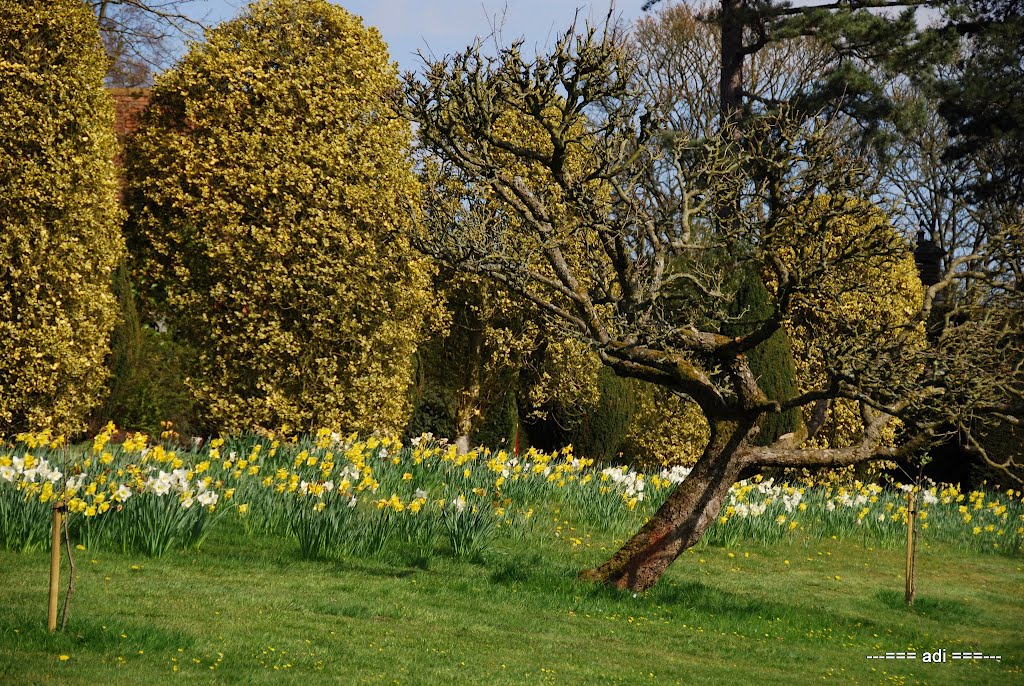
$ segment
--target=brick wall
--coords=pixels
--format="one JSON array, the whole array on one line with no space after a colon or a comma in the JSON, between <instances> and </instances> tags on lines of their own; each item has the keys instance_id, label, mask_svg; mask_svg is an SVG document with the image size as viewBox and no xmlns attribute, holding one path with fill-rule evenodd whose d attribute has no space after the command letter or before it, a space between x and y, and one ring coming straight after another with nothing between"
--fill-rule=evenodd
<instances>
[{"instance_id":1,"label":"brick wall","mask_svg":"<svg viewBox=\"0 0 1024 686\"><path fill-rule=\"evenodd\" d=\"M127 137L136 130L139 124L141 113L148 103L150 95L149 88L136 88L134 89L108 89L114 103L115 111L115 131L118 142L118 147L115 157L115 163L120 171L122 165L122 159L124 147ZM123 185L123 175L119 170L119 186Z\"/></svg>"},{"instance_id":2,"label":"brick wall","mask_svg":"<svg viewBox=\"0 0 1024 686\"><path fill-rule=\"evenodd\" d=\"M115 120L115 130L120 141L122 141L137 128L142 111L148 103L151 91L147 88L137 88L133 89L110 89L109 92L114 102L116 115Z\"/></svg>"},{"instance_id":3,"label":"brick wall","mask_svg":"<svg viewBox=\"0 0 1024 686\"><path fill-rule=\"evenodd\" d=\"M121 88L108 90L113 100L115 108L115 132L119 143L117 155L115 161L121 167L121 158L124 145L128 136L135 131L139 124L141 115L149 100L150 92L148 88Z\"/></svg>"}]
</instances>

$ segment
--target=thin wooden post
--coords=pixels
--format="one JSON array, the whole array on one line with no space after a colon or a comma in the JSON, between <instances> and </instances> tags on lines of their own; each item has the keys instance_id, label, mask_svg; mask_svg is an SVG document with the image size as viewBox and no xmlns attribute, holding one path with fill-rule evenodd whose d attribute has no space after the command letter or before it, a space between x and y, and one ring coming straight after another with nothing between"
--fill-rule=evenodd
<instances>
[{"instance_id":1,"label":"thin wooden post","mask_svg":"<svg viewBox=\"0 0 1024 686\"><path fill-rule=\"evenodd\" d=\"M53 508L51 558L48 621L48 629L51 633L56 631L58 605L61 544L63 502L55 502Z\"/></svg>"},{"instance_id":2,"label":"thin wooden post","mask_svg":"<svg viewBox=\"0 0 1024 686\"><path fill-rule=\"evenodd\" d=\"M914 537L915 531L916 509L916 485L908 494L908 505L907 518L908 522L907 537L905 601L907 605L912 605L914 601L916 593L915 580L915 542Z\"/></svg>"}]
</instances>

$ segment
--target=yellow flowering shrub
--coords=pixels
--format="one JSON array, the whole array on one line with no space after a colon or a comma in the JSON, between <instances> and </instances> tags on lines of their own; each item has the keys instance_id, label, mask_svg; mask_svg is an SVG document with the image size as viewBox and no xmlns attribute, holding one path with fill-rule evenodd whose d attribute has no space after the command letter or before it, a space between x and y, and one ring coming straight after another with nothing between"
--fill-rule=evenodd
<instances>
[{"instance_id":1,"label":"yellow flowering shrub","mask_svg":"<svg viewBox=\"0 0 1024 686\"><path fill-rule=\"evenodd\" d=\"M537 368L535 381L528 390L528 398L532 407L542 407L550 405L576 409L586 413L592 412L600 402L599 374L602 364L597 355L582 343L574 339L564 338L550 341L546 346L543 364Z\"/></svg>"},{"instance_id":2,"label":"yellow flowering shrub","mask_svg":"<svg viewBox=\"0 0 1024 686\"><path fill-rule=\"evenodd\" d=\"M596 402L599 362L594 354L571 337L571 332L554 329L546 322L540 308L481 275L440 272L436 288L445 305L449 325L420 348L423 364L418 399L420 407L411 427L412 435L424 430L437 431L492 446L514 440L518 414L544 414L542 406L560 402L577 407L582 399ZM425 221L418 228L420 240L428 252L452 239L446 227L458 224L460 233L472 234L475 249L494 253L495 259L521 262L534 272L552 279L557 278L539 249L534 233L525 227L522 220L487 184L473 185L430 160L424 166ZM524 161L496 146L491 150L505 174L527 180L530 187L543 188L555 229L561 235L575 231L574 213L561 198L563 191L544 165ZM550 134L517 103L500 103L487 115L494 117L489 133L509 145L524 146L550 155ZM573 144L566 152L566 171L580 174L587 159L582 144ZM566 259L578 263L587 249L580 240L570 239ZM570 125L572 131L582 132L586 124L582 117ZM537 285L526 282L517 286L532 290ZM545 114L553 119L559 115L552 109Z\"/></svg>"},{"instance_id":3,"label":"yellow flowering shrub","mask_svg":"<svg viewBox=\"0 0 1024 686\"><path fill-rule=\"evenodd\" d=\"M0 227L0 434L49 428L60 434L82 431L86 414L100 402L108 372L103 365L116 315L116 304L110 288L111 274L123 250L113 157L115 149L112 103L103 88L105 59L93 14L76 0L0 0Z\"/></svg>"},{"instance_id":4,"label":"yellow flowering shrub","mask_svg":"<svg viewBox=\"0 0 1024 686\"><path fill-rule=\"evenodd\" d=\"M141 129L128 154L129 243L134 257L133 273L154 322L164 321L175 337L195 349L188 382L206 422L228 431L287 424L298 430L323 425L361 431L399 432L408 417L412 357L430 297L428 263L411 250L408 234L419 194L408 156L410 127L392 108L398 77L379 33L327 1L265 0L254 4L239 18L215 28L175 68L158 80Z\"/></svg>"},{"instance_id":5,"label":"yellow flowering shrub","mask_svg":"<svg viewBox=\"0 0 1024 686\"><path fill-rule=\"evenodd\" d=\"M866 349L893 337L912 320L923 300L924 290L909 246L891 225L885 213L862 200L842 199L821 196L809 208L794 208L792 223L783 227L772 246L789 269L801 269L801 265L812 265L819 271L806 290L795 297L792 316L784 325L792 342L800 390L805 391L824 385L826 365L835 363L837 351L860 348ZM858 405L854 401L839 400L832 403L827 421L813 443L822 447L842 447L852 444L863 428ZM923 329L910 338L909 346L924 340ZM805 407L805 419L810 420L813 406Z\"/></svg>"},{"instance_id":6,"label":"yellow flowering shrub","mask_svg":"<svg viewBox=\"0 0 1024 686\"><path fill-rule=\"evenodd\" d=\"M671 466L693 466L710 440L710 429L706 419L697 405L674 394L664 388L633 380L635 386L633 415L628 426L623 446L623 454L644 467Z\"/></svg>"}]
</instances>

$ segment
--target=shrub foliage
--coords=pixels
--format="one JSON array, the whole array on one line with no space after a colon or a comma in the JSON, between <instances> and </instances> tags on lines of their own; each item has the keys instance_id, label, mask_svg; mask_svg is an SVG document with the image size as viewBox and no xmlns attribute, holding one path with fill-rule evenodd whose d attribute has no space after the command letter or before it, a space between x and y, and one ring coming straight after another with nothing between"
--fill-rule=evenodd
<instances>
[{"instance_id":1,"label":"shrub foliage","mask_svg":"<svg viewBox=\"0 0 1024 686\"><path fill-rule=\"evenodd\" d=\"M273 0L255 3L242 16L215 29L155 86L142 128L128 154L129 245L134 256L133 273L148 314L197 351L187 381L208 424L229 431L255 426L306 429L321 425L364 431L398 432L408 419L412 356L429 296L427 263L409 250L408 229L418 193L408 157L410 126L393 112L392 97L399 83L381 36L344 10L324 1Z\"/></svg>"},{"instance_id":2,"label":"shrub foliage","mask_svg":"<svg viewBox=\"0 0 1024 686\"><path fill-rule=\"evenodd\" d=\"M860 199L821 196L804 206L792 208L791 217L780 223L779 236L774 236L780 257L787 266L823 259L838 261L844 254L860 254L860 259L850 261L846 269L825 271L818 282L813 299L800 293L795 299L791 318L784 324L785 332L792 343L800 390L805 391L823 386L828 368L836 366L832 358L864 342L893 340L912 321L924 297L924 291L911 251L902 236L894 229L885 213ZM838 398L828 403L827 419L811 443L824 447L845 447L855 442L863 431L863 423L857 402ZM858 374L884 364L865 352L846 363ZM923 343L924 331L919 329L906 343L907 352ZM805 420L813 424L814 406L804 407ZM809 239L816 235L817 246Z\"/></svg>"},{"instance_id":3,"label":"shrub foliage","mask_svg":"<svg viewBox=\"0 0 1024 686\"><path fill-rule=\"evenodd\" d=\"M94 413L89 423L98 431L109 421L114 420L120 429L144 432L151 435L160 434L168 422L180 433L193 433L193 417L194 407L191 394L184 384L185 368L193 353L165 333L141 324L138 310L126 263L122 260L115 271L113 285L121 320L112 332L111 341L109 392L105 402Z\"/></svg>"},{"instance_id":4,"label":"shrub foliage","mask_svg":"<svg viewBox=\"0 0 1024 686\"><path fill-rule=\"evenodd\" d=\"M0 0L0 275L0 434L47 427L62 434L82 431L86 415L101 399L107 374L104 363L117 310L109 278L123 250L113 157L115 149L112 105L102 86L106 63L94 17L82 3L74 0Z\"/></svg>"}]
</instances>

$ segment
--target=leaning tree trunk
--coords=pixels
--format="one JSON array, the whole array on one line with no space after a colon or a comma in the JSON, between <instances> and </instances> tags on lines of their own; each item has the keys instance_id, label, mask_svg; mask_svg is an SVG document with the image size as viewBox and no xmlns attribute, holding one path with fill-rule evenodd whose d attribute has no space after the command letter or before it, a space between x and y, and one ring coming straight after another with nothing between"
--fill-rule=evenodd
<instances>
[{"instance_id":1,"label":"leaning tree trunk","mask_svg":"<svg viewBox=\"0 0 1024 686\"><path fill-rule=\"evenodd\" d=\"M742 466L737 452L751 426L745 424L714 422L711 441L689 475L672 493L650 520L610 559L599 567L583 572L580 578L636 592L643 591L654 585L674 560L686 549L696 543L704 532L714 521L730 488L738 479Z\"/></svg>"}]
</instances>

